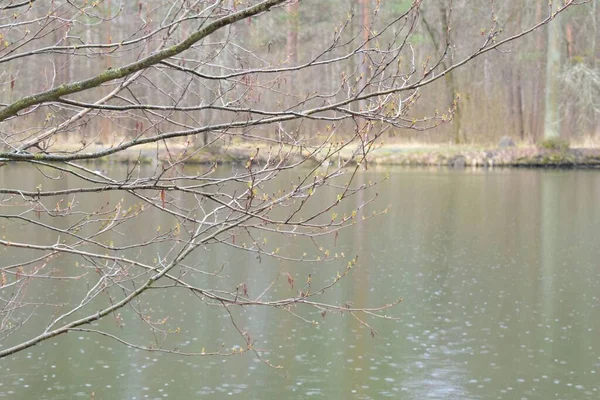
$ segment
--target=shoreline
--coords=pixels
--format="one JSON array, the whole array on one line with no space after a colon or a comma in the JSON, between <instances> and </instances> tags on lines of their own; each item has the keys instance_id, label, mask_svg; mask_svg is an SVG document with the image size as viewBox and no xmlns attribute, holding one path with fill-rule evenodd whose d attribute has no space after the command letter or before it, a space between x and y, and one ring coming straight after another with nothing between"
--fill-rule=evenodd
<instances>
[{"instance_id":1,"label":"shoreline","mask_svg":"<svg viewBox=\"0 0 600 400\"><path fill-rule=\"evenodd\" d=\"M535 147L484 148L480 149L453 147L419 151L413 151L409 149L402 151L387 151L385 146L373 154L370 162L379 165L419 166L440 166L454 168L477 167L485 168L494 167L560 168L600 168L600 149L577 148L569 149L546 149Z\"/></svg>"},{"instance_id":2,"label":"shoreline","mask_svg":"<svg viewBox=\"0 0 600 400\"><path fill-rule=\"evenodd\" d=\"M455 168L476 167L484 168L497 167L556 168L600 168L600 148L547 149L536 147L506 147L502 148L465 146L448 146L414 147L395 144L385 144L372 151L367 158L369 165L386 166L431 166ZM129 164L133 163L146 164L156 164L167 161L173 162L179 160L187 165L227 164L245 164L251 158L260 164L273 159L273 153L269 154L268 146L237 144L223 146L212 146L197 152L180 146L169 146L168 150L163 147L128 149L114 155L92 160L82 161L91 164L117 163ZM351 149L343 149L336 158L347 159L352 155ZM91 144L84 151L92 152L107 148ZM298 161L302 158L299 153L290 157L289 162ZM59 149L68 154L76 149ZM318 155L312 160L318 164ZM257 147L262 150L257 153Z\"/></svg>"}]
</instances>

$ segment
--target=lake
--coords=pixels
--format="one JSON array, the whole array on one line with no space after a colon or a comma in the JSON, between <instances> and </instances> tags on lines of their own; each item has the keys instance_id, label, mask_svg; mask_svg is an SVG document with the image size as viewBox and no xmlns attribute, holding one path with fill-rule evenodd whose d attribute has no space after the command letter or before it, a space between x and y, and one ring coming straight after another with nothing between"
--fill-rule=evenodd
<instances>
[{"instance_id":1,"label":"lake","mask_svg":"<svg viewBox=\"0 0 600 400\"><path fill-rule=\"evenodd\" d=\"M343 231L338 238L326 237L322 242L334 252L358 256L358 263L351 276L325 295L323 301L342 303L350 299L355 306L378 306L402 297L404 301L387 312L397 320L365 319L378 332L375 336L348 313L322 316L314 310L299 308L297 313L315 325L279 309L247 308L232 310L240 328L249 333L267 360L282 369L269 368L250 352L229 357L188 357L139 351L94 334L70 333L1 360L0 397L30 399L193 399L222 399L230 396L240 399L384 399L600 399L600 172L593 170L463 170L394 168L367 170L357 178L363 182L374 181L389 173L389 179L378 186L379 197L369 210L389 209L387 213ZM184 290L166 290L143 295L136 307L154 319L168 318L163 328L178 331L169 336L169 342L183 351L211 351L244 345L223 308L208 307ZM326 264L297 264L272 260L214 245L194 254L200 264L213 271L223 267L224 278L200 277L197 282L226 287L245 282L251 295L256 295L280 273L287 272L302 286L310 273L313 280L325 282L345 267L345 260ZM150 346L153 336L132 310L122 310L123 329L111 317L97 325L127 340ZM13 165L0 168L0 187L15 186L18 181L37 184L32 169ZM284 251L302 252L307 243L279 237L272 240ZM48 280L38 288L64 300L71 298L70 292ZM284 279L273 288L275 295L291 290ZM37 233L22 225L15 234L16 239ZM48 319L40 318L23 329L39 329ZM96 196L98 203L117 200L105 193ZM163 221L140 221L140 231ZM158 245L148 250L150 258L162 250ZM56 181L57 189L69 183Z\"/></svg>"}]
</instances>

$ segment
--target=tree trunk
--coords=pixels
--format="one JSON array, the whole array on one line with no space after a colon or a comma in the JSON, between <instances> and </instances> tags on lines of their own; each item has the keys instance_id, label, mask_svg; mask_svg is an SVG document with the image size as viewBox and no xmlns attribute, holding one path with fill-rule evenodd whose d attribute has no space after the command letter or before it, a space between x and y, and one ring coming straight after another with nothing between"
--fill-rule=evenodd
<instances>
[{"instance_id":1,"label":"tree trunk","mask_svg":"<svg viewBox=\"0 0 600 400\"><path fill-rule=\"evenodd\" d=\"M290 64L293 65L297 64L298 58L298 40L299 18L299 4L297 0L288 4L287 8L288 16L288 22L287 45L287 52Z\"/></svg>"},{"instance_id":2,"label":"tree trunk","mask_svg":"<svg viewBox=\"0 0 600 400\"><path fill-rule=\"evenodd\" d=\"M522 79L521 70L517 69L515 84L516 106L517 131L519 135L521 142L525 142L525 125L524 121L523 100L523 96Z\"/></svg>"},{"instance_id":3,"label":"tree trunk","mask_svg":"<svg viewBox=\"0 0 600 400\"><path fill-rule=\"evenodd\" d=\"M453 139L456 144L460 144L466 142L466 137L462 131L461 126L461 108L459 100L459 94L455 77L453 72L446 74L445 79L448 91L448 95L453 105L454 113L452 123ZM444 34L447 35L447 43L451 42L447 7L443 1L440 8L442 27ZM445 69L449 68L452 63L452 58L450 63L443 62L441 66Z\"/></svg>"},{"instance_id":4,"label":"tree trunk","mask_svg":"<svg viewBox=\"0 0 600 400\"><path fill-rule=\"evenodd\" d=\"M370 13L369 0L359 0L359 12L362 29L362 41L365 42L369 41L370 31ZM367 91L366 87L368 82L369 71L368 58L364 52L360 54L359 64L360 66L360 87L363 92ZM364 100L359 103L359 109L366 109L368 103ZM363 50L367 50L368 46L366 43L365 45Z\"/></svg>"},{"instance_id":5,"label":"tree trunk","mask_svg":"<svg viewBox=\"0 0 600 400\"><path fill-rule=\"evenodd\" d=\"M286 46L288 62L290 66L298 65L298 41L299 19L299 5L298 1L293 1L287 5L287 12L288 16L287 25L287 41ZM288 95L286 96L285 103L286 107L293 107L296 102L296 87L297 85L295 72L288 75L287 86ZM287 130L295 132L294 136L299 137L300 128L301 124L295 121L291 121L284 124Z\"/></svg>"},{"instance_id":6,"label":"tree trunk","mask_svg":"<svg viewBox=\"0 0 600 400\"><path fill-rule=\"evenodd\" d=\"M452 122L454 142L457 144L465 143L467 139L461 128L461 108L460 102L459 95L456 82L454 78L454 74L451 72L444 77L448 86L448 91L450 96L453 103L454 112Z\"/></svg>"},{"instance_id":7,"label":"tree trunk","mask_svg":"<svg viewBox=\"0 0 600 400\"><path fill-rule=\"evenodd\" d=\"M545 39L541 31L537 33L536 48L536 54L540 55L540 59L537 60L534 73L539 77L539 79L535 79L532 86L532 98L530 118L531 125L530 123L531 134L535 142L544 135L541 134L542 116L543 115L541 94L544 87L544 73L545 73L541 59L541 55L545 53ZM543 12L544 8L547 3L546 0L537 0L535 16L535 22L538 22L543 19Z\"/></svg>"},{"instance_id":8,"label":"tree trunk","mask_svg":"<svg viewBox=\"0 0 600 400\"><path fill-rule=\"evenodd\" d=\"M573 118L574 114L579 111L576 106L570 105L564 110L562 121L562 126L561 131L562 137L569 140L572 138L574 131L574 122L575 118ZM575 46L575 40L573 22L571 21L565 21L565 33L566 45L567 65L569 65L572 59L576 55L574 54Z\"/></svg>"},{"instance_id":9,"label":"tree trunk","mask_svg":"<svg viewBox=\"0 0 600 400\"><path fill-rule=\"evenodd\" d=\"M599 39L600 30L598 26L599 22L598 7L598 1L592 2L593 24L593 34L591 46L594 56L592 65L597 69L600 65L600 37ZM597 122L596 127L594 134L596 135L600 135L600 117Z\"/></svg>"},{"instance_id":10,"label":"tree trunk","mask_svg":"<svg viewBox=\"0 0 600 400\"><path fill-rule=\"evenodd\" d=\"M461 107L459 103L458 94L459 94L457 84L453 73L451 72L444 76L447 90L447 96L454 106L454 113L452 123L452 139L457 144L463 143L467 140L466 137L462 131L461 122ZM422 15L422 20L433 46L440 55L444 49L445 43L441 43L440 37L436 33L428 22L424 15ZM440 7L440 11L442 23L442 34L449 35L448 25L449 23L447 13L446 5L442 4ZM444 70L448 69L452 65L444 60L441 61L441 65ZM446 35L447 41L451 39Z\"/></svg>"},{"instance_id":11,"label":"tree trunk","mask_svg":"<svg viewBox=\"0 0 600 400\"><path fill-rule=\"evenodd\" d=\"M548 41L547 46L546 73L545 108L544 131L544 139L550 139L560 137L559 95L561 52L560 45L561 23L561 16L559 16L551 23L547 25Z\"/></svg>"},{"instance_id":12,"label":"tree trunk","mask_svg":"<svg viewBox=\"0 0 600 400\"><path fill-rule=\"evenodd\" d=\"M521 142L525 142L525 126L523 106L523 95L524 97L523 89L521 63L515 63L514 74L512 69L510 70L511 82L511 100L512 104L511 111L511 119L513 119L515 124L515 130ZM517 12L516 19L516 25L519 31L523 28L522 19L522 9L521 12Z\"/></svg>"}]
</instances>

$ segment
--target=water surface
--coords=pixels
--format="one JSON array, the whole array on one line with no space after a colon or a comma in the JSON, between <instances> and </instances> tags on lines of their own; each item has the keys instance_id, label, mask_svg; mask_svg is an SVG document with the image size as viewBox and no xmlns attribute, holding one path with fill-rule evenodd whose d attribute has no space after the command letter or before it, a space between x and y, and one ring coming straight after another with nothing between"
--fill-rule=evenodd
<instances>
[{"instance_id":1,"label":"water surface","mask_svg":"<svg viewBox=\"0 0 600 400\"><path fill-rule=\"evenodd\" d=\"M309 310L297 310L306 318L320 322L315 327L277 309L249 308L234 311L240 325L256 339L266 358L284 369L274 371L250 353L229 357L182 357L129 349L107 338L74 332L0 361L0 397L48 399L91 398L139 399L188 398L221 399L229 395L242 399L288 398L359 399L403 398L409 399L600 399L600 171L390 169L365 171L358 179L374 180L388 173L391 178L382 184L373 211L390 205L388 213L344 232L337 239L325 238L323 243L334 251L360 256L358 266L351 277L323 299L334 303L352 299L355 305L380 305L402 297L405 301L390 312L398 321L366 320L379 332L375 337L350 316L329 314L325 318ZM146 294L139 305L154 316L169 316L168 327L181 329L172 339L186 351L212 350L243 345L224 310L205 306L187 292L175 290ZM246 282L251 292L269 283L281 271L289 272L302 284L310 272L315 280L330 280L347 262L305 266L275 261L221 247L211 247L195 255L203 265L225 266L227 280L212 283L225 286ZM119 329L109 318L99 326L117 332L123 339L150 345L152 336L133 312L124 311L125 328ZM0 185L9 186L28 177L28 169L0 167ZM313 251L305 242L273 239L285 251ZM274 294L291 290L283 281ZM97 201L114 201L107 193ZM34 235L24 227L18 235ZM49 281L45 291L57 291ZM57 292L57 296L69 297L69 293ZM69 184L57 181L57 188Z\"/></svg>"}]
</instances>

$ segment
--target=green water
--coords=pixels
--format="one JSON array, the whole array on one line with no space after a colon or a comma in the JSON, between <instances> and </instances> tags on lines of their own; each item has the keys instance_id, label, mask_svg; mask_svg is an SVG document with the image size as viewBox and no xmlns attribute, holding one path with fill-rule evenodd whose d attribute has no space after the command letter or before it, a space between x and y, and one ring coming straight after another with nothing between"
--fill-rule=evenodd
<instances>
[{"instance_id":1,"label":"green water","mask_svg":"<svg viewBox=\"0 0 600 400\"><path fill-rule=\"evenodd\" d=\"M388 213L322 241L331 251L358 255L358 265L352 276L322 300L341 303L351 299L356 306L377 306L401 297L405 300L390 312L398 321L366 319L379 333L374 337L350 315L329 314L324 318L309 309L297 309L303 317L320 322L315 327L283 311L261 308L232 309L239 327L248 332L270 362L284 367L278 371L267 366L250 353L228 357L184 357L129 349L112 340L92 334L70 333L0 361L0 397L15 399L60 399L81 398L110 399L222 399L230 396L241 399L350 399L600 399L600 179L600 172L587 171L391 169L365 172L358 178L365 182L389 173L390 179L378 187L379 195L372 211L391 205ZM145 294L137 306L155 318L169 317L165 327L181 331L169 337L169 343L189 352L239 346L243 341L232 326L229 315L220 308L208 307L183 289ZM289 272L301 286L310 272L314 282L325 282L345 267L345 262L313 265L275 261L217 246L194 253L198 263L210 271L224 266L223 278L198 278L198 283L230 288L245 281L251 294L256 295L281 272ZM124 329L109 318L98 326L127 340L149 345L154 339L132 310L123 310ZM36 187L36 172L13 166L0 168L0 187L14 187L25 181ZM77 290L74 282L62 287L48 280L35 289L67 302ZM273 237L274 245L291 252L313 251L306 242ZM162 222L158 216L124 233L129 236ZM31 335L48 320L41 318L25 326L23 336ZM274 287L273 296L293 293L284 279ZM15 239L42 235L23 226L15 234ZM93 198L99 204L117 200L105 193ZM148 250L147 258L162 250L158 244ZM2 347L19 338L12 337L0 342ZM56 181L56 188L68 186L69 181Z\"/></svg>"}]
</instances>

